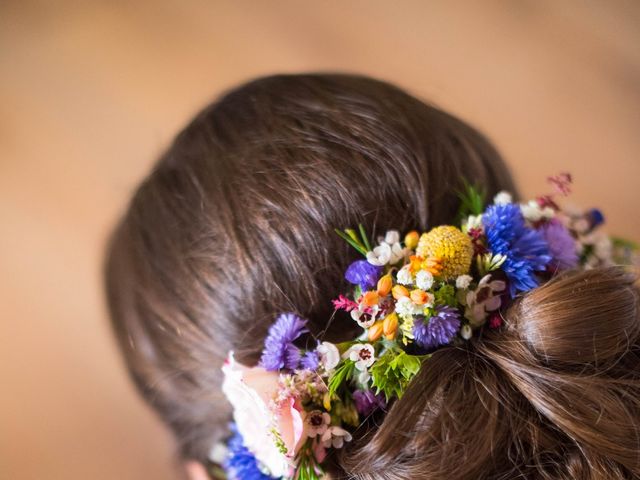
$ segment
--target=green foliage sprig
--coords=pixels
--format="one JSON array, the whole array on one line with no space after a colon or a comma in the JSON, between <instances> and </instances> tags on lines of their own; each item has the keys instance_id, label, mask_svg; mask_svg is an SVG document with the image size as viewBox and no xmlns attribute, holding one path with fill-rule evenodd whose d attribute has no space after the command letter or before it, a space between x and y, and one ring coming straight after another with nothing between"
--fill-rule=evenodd
<instances>
[{"instance_id":1,"label":"green foliage sprig","mask_svg":"<svg viewBox=\"0 0 640 480\"><path fill-rule=\"evenodd\" d=\"M457 217L459 221L461 221L470 215L479 215L483 213L485 209L486 199L486 193L484 189L478 186L471 184L466 180L463 180L463 190L457 194L461 203L460 204Z\"/></svg>"},{"instance_id":2,"label":"green foliage sprig","mask_svg":"<svg viewBox=\"0 0 640 480\"><path fill-rule=\"evenodd\" d=\"M376 393L384 393L387 402L394 398L401 398L410 381L418 372L423 360L431 355L424 355L418 356L408 354L402 350L390 349L378 358L370 370L372 378L372 386L377 389Z\"/></svg>"},{"instance_id":3,"label":"green foliage sprig","mask_svg":"<svg viewBox=\"0 0 640 480\"><path fill-rule=\"evenodd\" d=\"M358 224L358 233L353 229L347 229L343 230L335 229L335 232L350 245L360 253L366 257L367 252L371 251L371 245L365 230L362 224Z\"/></svg>"}]
</instances>

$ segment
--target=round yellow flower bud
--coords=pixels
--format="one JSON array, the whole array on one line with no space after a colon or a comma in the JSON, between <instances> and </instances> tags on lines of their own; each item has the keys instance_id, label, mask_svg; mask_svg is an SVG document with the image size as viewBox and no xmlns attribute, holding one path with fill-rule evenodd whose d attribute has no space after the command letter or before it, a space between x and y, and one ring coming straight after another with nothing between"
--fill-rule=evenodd
<instances>
[{"instance_id":1,"label":"round yellow flower bud","mask_svg":"<svg viewBox=\"0 0 640 480\"><path fill-rule=\"evenodd\" d=\"M410 249L414 250L418 244L419 240L419 233L416 231L412 231L408 233L407 233L404 240L405 242L405 246Z\"/></svg>"},{"instance_id":2,"label":"round yellow flower bud","mask_svg":"<svg viewBox=\"0 0 640 480\"><path fill-rule=\"evenodd\" d=\"M440 275L447 280L468 273L470 268L473 252L473 247L469 236L456 227L452 226L441 226L435 228L421 236L416 251L417 255L424 258L437 258L441 262L442 268Z\"/></svg>"}]
</instances>

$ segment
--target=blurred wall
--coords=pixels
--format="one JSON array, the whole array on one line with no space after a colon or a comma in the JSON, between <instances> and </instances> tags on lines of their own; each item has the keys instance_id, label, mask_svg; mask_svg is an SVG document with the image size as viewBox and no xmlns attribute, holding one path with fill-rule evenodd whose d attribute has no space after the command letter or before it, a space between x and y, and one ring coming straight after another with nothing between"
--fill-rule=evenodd
<instances>
[{"instance_id":1,"label":"blurred wall","mask_svg":"<svg viewBox=\"0 0 640 480\"><path fill-rule=\"evenodd\" d=\"M134 188L178 129L204 104L229 87L261 74L315 70L344 70L364 73L390 80L472 122L493 139L510 163L523 192L532 195L544 188L545 176L565 169L575 173L575 202L604 207L611 231L640 240L640 218L636 211L640 170L640 3L633 1L581 2L533 1L322 1L76 1L5 1L0 4L0 262L0 479L24 480L177 478L169 435L132 392L108 329L99 279L105 238Z\"/></svg>"}]
</instances>

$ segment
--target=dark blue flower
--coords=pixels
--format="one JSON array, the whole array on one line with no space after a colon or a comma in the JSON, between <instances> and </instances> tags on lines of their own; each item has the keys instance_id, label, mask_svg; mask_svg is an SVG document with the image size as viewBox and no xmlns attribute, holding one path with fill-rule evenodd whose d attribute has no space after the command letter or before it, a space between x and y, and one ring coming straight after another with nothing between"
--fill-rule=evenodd
<instances>
[{"instance_id":1,"label":"dark blue flower","mask_svg":"<svg viewBox=\"0 0 640 480\"><path fill-rule=\"evenodd\" d=\"M319 365L319 354L315 351L308 351L302 358L300 362L300 366L304 369L315 371Z\"/></svg>"},{"instance_id":2,"label":"dark blue flower","mask_svg":"<svg viewBox=\"0 0 640 480\"><path fill-rule=\"evenodd\" d=\"M228 448L228 458L223 466L230 480L270 480L274 478L263 473L259 468L258 461L250 451L246 448L242 437L233 424L232 429L233 435L227 444Z\"/></svg>"},{"instance_id":3,"label":"dark blue flower","mask_svg":"<svg viewBox=\"0 0 640 480\"><path fill-rule=\"evenodd\" d=\"M363 291L369 290L375 287L382 271L382 267L372 265L366 260L357 260L350 264L345 273L345 279L352 284L360 286Z\"/></svg>"},{"instance_id":4,"label":"dark blue flower","mask_svg":"<svg viewBox=\"0 0 640 480\"><path fill-rule=\"evenodd\" d=\"M604 223L605 219L604 214L598 209L594 208L587 211L586 217L589 223L591 229L593 229Z\"/></svg>"},{"instance_id":5,"label":"dark blue flower","mask_svg":"<svg viewBox=\"0 0 640 480\"><path fill-rule=\"evenodd\" d=\"M455 337L460 328L460 312L455 308L447 306L438 306L436 310L435 314L429 318L416 318L414 323L413 330L414 339L417 344L422 347L428 349L447 344Z\"/></svg>"},{"instance_id":6,"label":"dark blue flower","mask_svg":"<svg viewBox=\"0 0 640 480\"><path fill-rule=\"evenodd\" d=\"M548 245L542 233L526 226L519 205L515 204L491 205L483 215L483 222L485 229L488 246L491 253L505 255L507 258L501 268L506 274L509 280L510 295L514 296L519 291L527 291L539 285L534 272L544 271L551 258Z\"/></svg>"},{"instance_id":7,"label":"dark blue flower","mask_svg":"<svg viewBox=\"0 0 640 480\"><path fill-rule=\"evenodd\" d=\"M385 408L387 404L383 395L379 394L379 395L374 394L372 390L356 390L353 394L353 399L357 410L359 414L365 417L368 416L376 410Z\"/></svg>"},{"instance_id":8,"label":"dark blue flower","mask_svg":"<svg viewBox=\"0 0 640 480\"><path fill-rule=\"evenodd\" d=\"M274 324L270 327L268 335L265 341L265 345L260 362L260 365L267 370L272 371L277 371L285 368L293 370L297 368L300 362L300 350L292 343L301 335L308 332L305 320L292 313L286 313L280 315Z\"/></svg>"}]
</instances>

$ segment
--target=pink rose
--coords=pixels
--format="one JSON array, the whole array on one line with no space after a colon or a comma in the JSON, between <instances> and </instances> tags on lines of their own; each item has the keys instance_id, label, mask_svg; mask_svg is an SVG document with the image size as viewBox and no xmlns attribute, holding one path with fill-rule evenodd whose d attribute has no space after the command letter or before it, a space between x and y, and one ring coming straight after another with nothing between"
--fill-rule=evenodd
<instances>
[{"instance_id":1,"label":"pink rose","mask_svg":"<svg viewBox=\"0 0 640 480\"><path fill-rule=\"evenodd\" d=\"M231 351L223 367L224 378L222 390L234 409L233 417L239 432L242 436L246 447L269 472L274 478L287 476L291 473L294 457L307 438L303 434L303 422L300 407L292 397L279 405L276 410L270 409L271 401L277 392L279 375L259 367L249 368L235 361ZM288 452L282 453L276 444L277 436L281 439Z\"/></svg>"}]
</instances>

